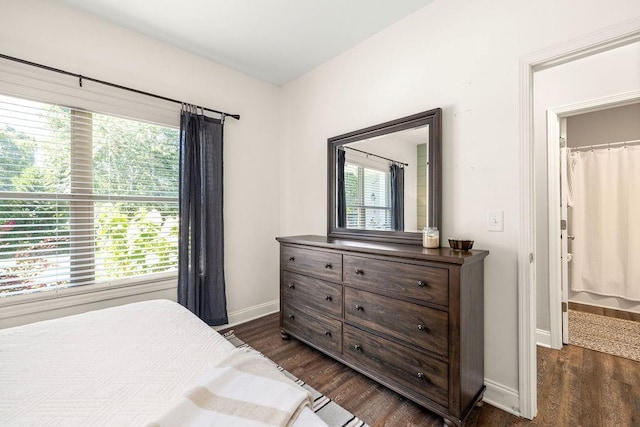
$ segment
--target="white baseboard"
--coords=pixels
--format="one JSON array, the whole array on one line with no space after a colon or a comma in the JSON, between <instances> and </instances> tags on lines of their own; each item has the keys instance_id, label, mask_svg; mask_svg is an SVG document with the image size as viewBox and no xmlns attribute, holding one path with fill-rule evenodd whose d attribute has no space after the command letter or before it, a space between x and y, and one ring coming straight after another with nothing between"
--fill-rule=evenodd
<instances>
[{"instance_id":1,"label":"white baseboard","mask_svg":"<svg viewBox=\"0 0 640 427\"><path fill-rule=\"evenodd\" d=\"M224 325L214 327L215 330L219 330L224 329L256 319L279 311L279 300L276 300L250 307L232 312L228 313L228 317L229 323Z\"/></svg>"},{"instance_id":2,"label":"white baseboard","mask_svg":"<svg viewBox=\"0 0 640 427\"><path fill-rule=\"evenodd\" d=\"M546 347L547 348L551 348L551 340L550 331L542 330L537 328L536 333L536 342L538 346Z\"/></svg>"},{"instance_id":3,"label":"white baseboard","mask_svg":"<svg viewBox=\"0 0 640 427\"><path fill-rule=\"evenodd\" d=\"M483 400L487 403L500 409L519 417L521 416L519 409L519 396L518 391L494 382L485 378L485 384L486 388Z\"/></svg>"}]
</instances>

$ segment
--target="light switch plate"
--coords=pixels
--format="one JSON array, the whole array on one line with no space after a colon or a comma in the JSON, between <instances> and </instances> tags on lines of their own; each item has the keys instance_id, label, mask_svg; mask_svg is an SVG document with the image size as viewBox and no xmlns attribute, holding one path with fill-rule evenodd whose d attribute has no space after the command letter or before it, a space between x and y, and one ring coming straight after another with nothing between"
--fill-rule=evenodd
<instances>
[{"instance_id":1,"label":"light switch plate","mask_svg":"<svg viewBox=\"0 0 640 427\"><path fill-rule=\"evenodd\" d=\"M497 232L504 232L504 212L495 210L496 211L488 211L487 216L487 230Z\"/></svg>"}]
</instances>

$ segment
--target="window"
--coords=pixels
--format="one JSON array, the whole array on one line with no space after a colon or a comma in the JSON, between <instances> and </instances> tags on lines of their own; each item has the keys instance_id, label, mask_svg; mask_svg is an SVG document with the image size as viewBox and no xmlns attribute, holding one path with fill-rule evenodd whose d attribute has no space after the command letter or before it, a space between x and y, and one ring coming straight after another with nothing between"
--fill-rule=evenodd
<instances>
[{"instance_id":1,"label":"window","mask_svg":"<svg viewBox=\"0 0 640 427\"><path fill-rule=\"evenodd\" d=\"M97 113L0 95L0 297L98 284L111 285L145 281L177 271L179 131L174 128Z\"/></svg>"},{"instance_id":2,"label":"window","mask_svg":"<svg viewBox=\"0 0 640 427\"><path fill-rule=\"evenodd\" d=\"M345 163L345 187L347 228L352 228L372 230L389 230L391 226L391 202L390 175L388 163L374 165L347 159Z\"/></svg>"}]
</instances>

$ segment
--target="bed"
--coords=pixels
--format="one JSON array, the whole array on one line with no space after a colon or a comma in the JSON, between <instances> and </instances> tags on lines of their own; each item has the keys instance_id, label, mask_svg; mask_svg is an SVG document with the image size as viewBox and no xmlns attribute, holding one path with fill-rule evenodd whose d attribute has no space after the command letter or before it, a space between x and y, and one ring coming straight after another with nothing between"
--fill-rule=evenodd
<instances>
[{"instance_id":1,"label":"bed","mask_svg":"<svg viewBox=\"0 0 640 427\"><path fill-rule=\"evenodd\" d=\"M232 344L183 307L168 300L153 300L0 330L0 426L33 426L37 425L58 426L127 426L164 425L155 422L174 409L177 402L205 376L214 371L237 350ZM293 425L326 425L306 406Z\"/></svg>"}]
</instances>

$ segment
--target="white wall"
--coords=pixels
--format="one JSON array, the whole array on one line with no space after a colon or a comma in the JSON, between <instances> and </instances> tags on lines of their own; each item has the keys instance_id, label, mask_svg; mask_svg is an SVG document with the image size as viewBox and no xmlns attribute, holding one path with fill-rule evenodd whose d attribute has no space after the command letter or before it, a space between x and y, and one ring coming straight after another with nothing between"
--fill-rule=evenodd
<instances>
[{"instance_id":1,"label":"white wall","mask_svg":"<svg viewBox=\"0 0 640 427\"><path fill-rule=\"evenodd\" d=\"M534 152L536 167L535 181L536 195L536 247L537 259L536 266L537 288L537 329L548 332L550 328L549 299L550 292L548 254L548 233L547 172L547 150L546 111L551 108L568 105L640 89L640 43L635 43L535 73L534 78ZM551 291L559 292L559 284L554 284Z\"/></svg>"},{"instance_id":2,"label":"white wall","mask_svg":"<svg viewBox=\"0 0 640 427\"><path fill-rule=\"evenodd\" d=\"M517 412L518 362L517 297L517 251L519 218L518 65L521 57L558 43L640 15L640 2L617 0L603 8L601 2L575 0L530 2L506 0L465 1L449 0L435 2L298 79L283 87L283 154L281 220L282 234L324 234L326 230L326 199L317 195L325 193L326 166L325 162L326 138L435 107L443 107L443 240L458 234L476 239L476 247L492 251L485 263L485 354L487 383L497 385L503 393L502 405ZM486 215L488 210L504 210L504 233L486 232Z\"/></svg>"},{"instance_id":3,"label":"white wall","mask_svg":"<svg viewBox=\"0 0 640 427\"><path fill-rule=\"evenodd\" d=\"M228 305L231 322L278 309L278 247L274 237L279 234L280 155L278 151L280 136L280 89L196 56L70 8L58 2L42 0L0 0L0 52L9 55L216 109L241 114L241 121L228 119L225 126L224 166L225 170L225 257ZM117 299L33 316L3 320L5 326L128 302L130 299ZM164 292L147 294L145 298L164 297L176 294Z\"/></svg>"}]
</instances>

